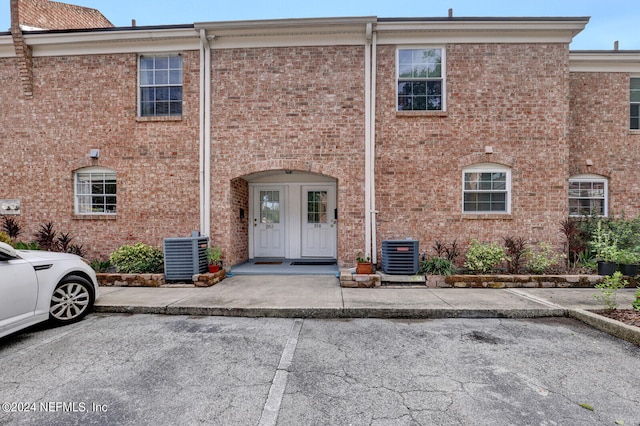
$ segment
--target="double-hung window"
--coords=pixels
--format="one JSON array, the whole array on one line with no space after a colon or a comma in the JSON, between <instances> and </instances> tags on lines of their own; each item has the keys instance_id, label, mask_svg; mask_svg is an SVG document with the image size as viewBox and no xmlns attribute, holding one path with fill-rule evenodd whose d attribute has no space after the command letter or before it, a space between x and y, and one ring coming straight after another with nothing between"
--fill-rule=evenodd
<instances>
[{"instance_id":1,"label":"double-hung window","mask_svg":"<svg viewBox=\"0 0 640 426\"><path fill-rule=\"evenodd\" d=\"M463 170L463 213L510 213L511 172L509 168L502 166L491 164L480 164Z\"/></svg>"},{"instance_id":2,"label":"double-hung window","mask_svg":"<svg viewBox=\"0 0 640 426\"><path fill-rule=\"evenodd\" d=\"M84 215L97 214L116 214L116 172L110 169L98 167L91 167L78 170L75 174L75 213Z\"/></svg>"},{"instance_id":3,"label":"double-hung window","mask_svg":"<svg viewBox=\"0 0 640 426\"><path fill-rule=\"evenodd\" d=\"M143 117L164 116L182 116L183 85L183 61L181 55L140 55L139 60L139 115Z\"/></svg>"},{"instance_id":4,"label":"double-hung window","mask_svg":"<svg viewBox=\"0 0 640 426\"><path fill-rule=\"evenodd\" d=\"M640 77L636 78L631 78L630 81L630 129L636 130L640 129Z\"/></svg>"},{"instance_id":5,"label":"double-hung window","mask_svg":"<svg viewBox=\"0 0 640 426\"><path fill-rule=\"evenodd\" d=\"M568 195L569 209L569 216L607 216L608 212L608 182L606 178L596 175L578 175L569 179L569 191Z\"/></svg>"},{"instance_id":6,"label":"double-hung window","mask_svg":"<svg viewBox=\"0 0 640 426\"><path fill-rule=\"evenodd\" d=\"M410 49L397 49L397 111L443 111L445 107L444 60L444 48L414 48Z\"/></svg>"}]
</instances>

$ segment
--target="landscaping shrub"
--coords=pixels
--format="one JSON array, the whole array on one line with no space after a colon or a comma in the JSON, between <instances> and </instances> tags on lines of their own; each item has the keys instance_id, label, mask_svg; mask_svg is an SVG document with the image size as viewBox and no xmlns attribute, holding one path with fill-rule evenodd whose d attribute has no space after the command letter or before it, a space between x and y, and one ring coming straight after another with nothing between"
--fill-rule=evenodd
<instances>
[{"instance_id":1,"label":"landscaping shrub","mask_svg":"<svg viewBox=\"0 0 640 426\"><path fill-rule=\"evenodd\" d=\"M526 254L527 261L526 266L527 270L536 274L541 274L547 271L551 268L558 265L560 258L559 254L547 243L541 242L533 249L527 247Z\"/></svg>"},{"instance_id":2,"label":"landscaping shrub","mask_svg":"<svg viewBox=\"0 0 640 426\"><path fill-rule=\"evenodd\" d=\"M3 216L2 229L11 240L16 240L18 236L22 233L22 225L13 217L7 216Z\"/></svg>"},{"instance_id":3,"label":"landscaping shrub","mask_svg":"<svg viewBox=\"0 0 640 426\"><path fill-rule=\"evenodd\" d=\"M455 271L455 266L452 261L445 258L437 257L432 257L422 261L419 271L420 274L441 275L452 275Z\"/></svg>"},{"instance_id":4,"label":"landscaping shrub","mask_svg":"<svg viewBox=\"0 0 640 426\"><path fill-rule=\"evenodd\" d=\"M508 273L515 274L519 273L523 265L526 251L526 240L522 237L517 238L508 236L503 238L506 251Z\"/></svg>"},{"instance_id":5,"label":"landscaping shrub","mask_svg":"<svg viewBox=\"0 0 640 426\"><path fill-rule=\"evenodd\" d=\"M0 231L0 242L3 242L11 245L12 244L11 239L7 233Z\"/></svg>"},{"instance_id":6,"label":"landscaping shrub","mask_svg":"<svg viewBox=\"0 0 640 426\"><path fill-rule=\"evenodd\" d=\"M615 310L618 305L616 299L616 295L617 291L625 287L628 283L628 281L623 279L623 275L620 271L616 271L612 276L607 276L604 280L594 286L601 292L593 295L597 300L603 303L606 309L611 310Z\"/></svg>"},{"instance_id":7,"label":"landscaping shrub","mask_svg":"<svg viewBox=\"0 0 640 426\"><path fill-rule=\"evenodd\" d=\"M446 244L436 240L433 248L436 253L436 258L443 258L453 263L455 263L456 258L460 255L459 247L456 239L448 247Z\"/></svg>"},{"instance_id":8,"label":"landscaping shrub","mask_svg":"<svg viewBox=\"0 0 640 426\"><path fill-rule=\"evenodd\" d=\"M466 260L464 265L472 272L486 273L502 262L506 259L504 248L496 243L481 243L474 239L473 238L466 253Z\"/></svg>"},{"instance_id":9,"label":"landscaping shrub","mask_svg":"<svg viewBox=\"0 0 640 426\"><path fill-rule=\"evenodd\" d=\"M138 243L132 246L125 245L120 247L110 255L110 261L116 267L116 271L122 273L159 273L163 272L163 254L161 250L155 247L146 245L142 243Z\"/></svg>"},{"instance_id":10,"label":"landscaping shrub","mask_svg":"<svg viewBox=\"0 0 640 426\"><path fill-rule=\"evenodd\" d=\"M640 288L639 286L637 292L636 290L634 297L635 295L634 303L633 301L632 306L636 311L640 311Z\"/></svg>"}]
</instances>

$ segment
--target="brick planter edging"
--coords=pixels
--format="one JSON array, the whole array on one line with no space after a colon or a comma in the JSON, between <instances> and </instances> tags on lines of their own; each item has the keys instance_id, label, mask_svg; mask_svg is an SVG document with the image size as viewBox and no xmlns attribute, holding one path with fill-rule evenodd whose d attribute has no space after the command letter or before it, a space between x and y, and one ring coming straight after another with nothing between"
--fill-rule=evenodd
<instances>
[{"instance_id":1,"label":"brick planter edging","mask_svg":"<svg viewBox=\"0 0 640 426\"><path fill-rule=\"evenodd\" d=\"M426 288L492 288L496 289L505 288L592 288L606 277L598 275L456 275L444 276L426 275ZM351 288L366 288L381 287L381 276L376 274L369 275L351 274L348 270L340 273L340 286ZM626 288L636 288L640 281L632 277L624 277L629 283Z\"/></svg>"},{"instance_id":2,"label":"brick planter edging","mask_svg":"<svg viewBox=\"0 0 640 426\"><path fill-rule=\"evenodd\" d=\"M222 281L226 276L225 270L221 270L215 273L193 274L191 282L174 283L174 282L167 283L164 274L130 274L108 273L96 273L97 279L100 286L133 287L160 287L168 285L191 285L197 287L210 287Z\"/></svg>"}]
</instances>

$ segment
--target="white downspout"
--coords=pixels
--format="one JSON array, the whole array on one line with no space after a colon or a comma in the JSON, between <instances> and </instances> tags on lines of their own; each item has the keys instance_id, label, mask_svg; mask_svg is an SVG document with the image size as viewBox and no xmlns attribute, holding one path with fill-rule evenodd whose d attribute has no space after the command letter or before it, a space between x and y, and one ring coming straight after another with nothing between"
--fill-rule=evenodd
<instances>
[{"instance_id":1,"label":"white downspout","mask_svg":"<svg viewBox=\"0 0 640 426\"><path fill-rule=\"evenodd\" d=\"M210 115L211 107L210 95L211 85L211 55L209 42L205 29L200 29L201 50L200 51L200 163L200 227L202 235L210 235L211 229L211 119Z\"/></svg>"},{"instance_id":2,"label":"white downspout","mask_svg":"<svg viewBox=\"0 0 640 426\"><path fill-rule=\"evenodd\" d=\"M365 216L365 253L371 255L372 262L375 262L375 249L372 250L371 229L371 216L370 212L371 204L371 154L370 156L371 147L371 51L372 23L366 23L365 54L365 145L365 168L364 172L365 180L365 204L364 208Z\"/></svg>"},{"instance_id":3,"label":"white downspout","mask_svg":"<svg viewBox=\"0 0 640 426\"><path fill-rule=\"evenodd\" d=\"M376 199L375 164L376 135L375 131L376 127L376 92L377 58L377 32L373 30L371 49L371 68L370 109L370 152L369 150L370 160L370 204L371 235L372 243L372 263L377 264L377 220Z\"/></svg>"}]
</instances>

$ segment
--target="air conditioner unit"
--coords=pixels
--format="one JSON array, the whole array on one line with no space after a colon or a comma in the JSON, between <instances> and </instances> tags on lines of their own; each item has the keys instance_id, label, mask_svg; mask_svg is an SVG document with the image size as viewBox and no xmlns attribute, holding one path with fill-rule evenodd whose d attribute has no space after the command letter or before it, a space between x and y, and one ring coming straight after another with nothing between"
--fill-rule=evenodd
<instances>
[{"instance_id":1,"label":"air conditioner unit","mask_svg":"<svg viewBox=\"0 0 640 426\"><path fill-rule=\"evenodd\" d=\"M191 281L193 275L207 272L208 265L206 251L208 244L208 237L186 237L184 238L164 238L164 267L165 279L169 281L186 280Z\"/></svg>"},{"instance_id":2,"label":"air conditioner unit","mask_svg":"<svg viewBox=\"0 0 640 426\"><path fill-rule=\"evenodd\" d=\"M382 245L382 269L385 274L406 275L413 275L417 273L419 268L418 264L419 256L419 242L416 240L383 240Z\"/></svg>"}]
</instances>

